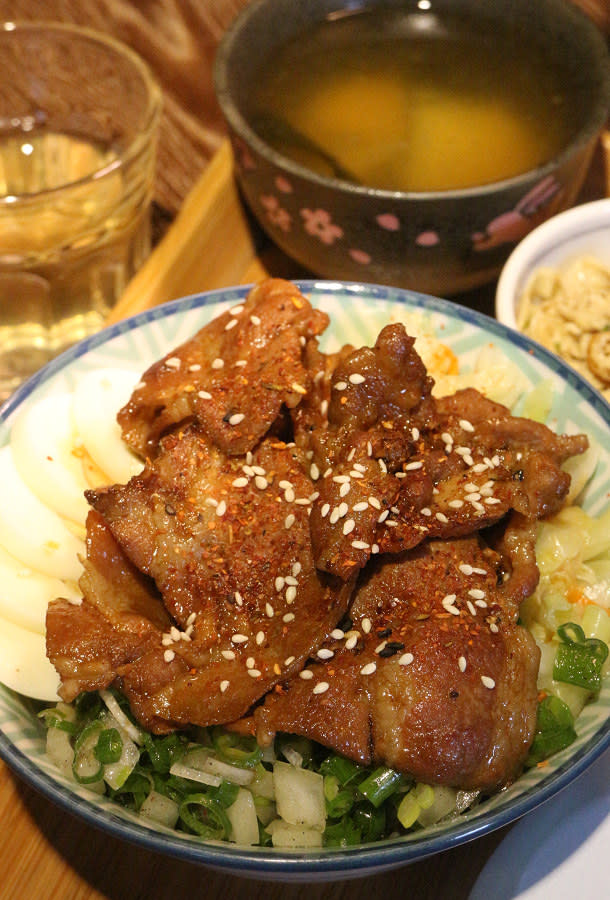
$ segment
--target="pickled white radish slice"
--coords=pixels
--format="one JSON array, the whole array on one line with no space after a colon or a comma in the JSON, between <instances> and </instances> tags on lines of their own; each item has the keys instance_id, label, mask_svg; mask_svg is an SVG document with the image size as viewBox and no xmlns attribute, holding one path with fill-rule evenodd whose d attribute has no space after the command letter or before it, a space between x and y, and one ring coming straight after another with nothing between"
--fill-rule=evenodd
<instances>
[{"instance_id":1,"label":"pickled white radish slice","mask_svg":"<svg viewBox=\"0 0 610 900\"><path fill-rule=\"evenodd\" d=\"M72 395L68 393L46 397L28 407L18 416L12 429L10 441L15 464L23 480L42 502L61 516L82 524L85 520L89 507L83 493L89 487L83 475L82 464L78 450L78 442L72 419Z\"/></svg>"},{"instance_id":2,"label":"pickled white radish slice","mask_svg":"<svg viewBox=\"0 0 610 900\"><path fill-rule=\"evenodd\" d=\"M12 690L29 697L45 701L58 701L59 676L46 655L46 644L44 636L27 630L4 619L0 619L0 682Z\"/></svg>"},{"instance_id":3,"label":"pickled white radish slice","mask_svg":"<svg viewBox=\"0 0 610 900\"><path fill-rule=\"evenodd\" d=\"M50 601L60 597L70 600L80 599L82 595L75 585L66 584L57 578L42 574L28 567L7 552L4 548L0 546L0 617L31 631L44 635L47 606Z\"/></svg>"},{"instance_id":4,"label":"pickled white radish slice","mask_svg":"<svg viewBox=\"0 0 610 900\"><path fill-rule=\"evenodd\" d=\"M118 369L98 369L81 377L74 393L72 408L73 420L81 441L96 465L108 476L107 483L124 483L142 470L143 464L129 449L123 441L120 428L116 420L117 413L128 401L135 386L140 380L139 374L133 371Z\"/></svg>"},{"instance_id":5,"label":"pickled white radish slice","mask_svg":"<svg viewBox=\"0 0 610 900\"><path fill-rule=\"evenodd\" d=\"M77 556L85 556L85 543L75 537L58 514L48 508L26 485L15 466L10 445L0 448L0 543L10 554L30 567L42 573L77 583L83 568Z\"/></svg>"}]
</instances>

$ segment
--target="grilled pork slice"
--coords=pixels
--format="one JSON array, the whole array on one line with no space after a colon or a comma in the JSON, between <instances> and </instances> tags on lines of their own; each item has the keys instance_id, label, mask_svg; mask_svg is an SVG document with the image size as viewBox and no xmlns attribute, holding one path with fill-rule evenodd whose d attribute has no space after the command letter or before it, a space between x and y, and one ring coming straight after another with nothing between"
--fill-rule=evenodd
<instances>
[{"instance_id":1,"label":"grilled pork slice","mask_svg":"<svg viewBox=\"0 0 610 900\"><path fill-rule=\"evenodd\" d=\"M92 510L87 518L87 557L83 562L84 570L79 583L85 598L79 605L62 599L51 602L48 608L46 624L48 656L61 677L60 695L67 701L72 701L80 692L105 688L115 680L117 671L153 648L160 648L162 635L170 630L172 622L152 581L137 570L127 558L101 517Z\"/></svg>"},{"instance_id":2,"label":"grilled pork slice","mask_svg":"<svg viewBox=\"0 0 610 900\"><path fill-rule=\"evenodd\" d=\"M272 427L283 407L294 408L310 388L310 377L304 359L308 344L328 326L328 315L314 308L292 283L278 279L269 279L253 289L243 304L237 304L202 328L196 335L149 368L118 417L127 444L142 457L155 456L160 438L168 431L195 421L219 449L231 455L239 455L252 448Z\"/></svg>"},{"instance_id":3,"label":"grilled pork slice","mask_svg":"<svg viewBox=\"0 0 610 900\"><path fill-rule=\"evenodd\" d=\"M164 438L155 459L127 484L89 492L87 497L132 565L153 583L164 608L165 624L157 632L157 642L143 644L143 653L114 669L115 683L125 692L139 721L156 732L170 725L223 723L237 718L280 680L299 670L325 639L346 610L353 587L314 569L308 520L313 485L303 473L303 458L297 448L269 438L248 458L227 457L193 428ZM79 679L79 614L75 611L73 646L75 660L73 678ZM56 661L54 619L49 619L51 658ZM85 591L85 601L94 607L98 602L98 587ZM120 645L122 623L114 631L114 638ZM119 591L112 601L120 607L122 600ZM102 666L108 673L106 654Z\"/></svg>"},{"instance_id":4,"label":"grilled pork slice","mask_svg":"<svg viewBox=\"0 0 610 900\"><path fill-rule=\"evenodd\" d=\"M392 559L378 559L364 572L346 624L322 648L302 672L266 698L254 714L259 740L266 742L276 730L308 736L362 764L382 762L422 781L488 791L509 783L521 770L535 730L539 651L530 633L516 624L514 608L505 605L497 586L501 565L499 557L473 537L446 541L433 541Z\"/></svg>"},{"instance_id":5,"label":"grilled pork slice","mask_svg":"<svg viewBox=\"0 0 610 900\"><path fill-rule=\"evenodd\" d=\"M376 553L398 553L430 538L449 538L470 534L497 523L513 510L532 521L560 510L569 489L570 477L560 467L568 457L584 452L588 445L586 436L557 436L544 425L511 415L506 407L488 400L472 388L436 401L430 394L431 383L409 337L401 324L384 327L374 347L355 351L342 360L333 372L327 426L313 436L314 458L322 477L318 484L319 495L310 518L317 567L343 578L350 578Z\"/></svg>"}]
</instances>

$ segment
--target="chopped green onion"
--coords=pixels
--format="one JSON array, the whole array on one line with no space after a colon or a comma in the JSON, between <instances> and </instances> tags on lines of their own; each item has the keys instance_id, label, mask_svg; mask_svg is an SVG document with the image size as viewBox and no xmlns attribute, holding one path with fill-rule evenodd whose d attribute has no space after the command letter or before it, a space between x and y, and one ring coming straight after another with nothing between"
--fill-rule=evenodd
<instances>
[{"instance_id":1,"label":"chopped green onion","mask_svg":"<svg viewBox=\"0 0 610 900\"><path fill-rule=\"evenodd\" d=\"M320 772L324 775L330 775L336 777L339 783L343 786L347 784L365 771L362 766L346 758L336 754L332 754L320 763Z\"/></svg>"},{"instance_id":2,"label":"chopped green onion","mask_svg":"<svg viewBox=\"0 0 610 900\"><path fill-rule=\"evenodd\" d=\"M526 762L527 766L532 767L547 759L551 755L568 746L576 739L573 716L567 704L555 696L549 695L538 704L536 732Z\"/></svg>"},{"instance_id":3,"label":"chopped green onion","mask_svg":"<svg viewBox=\"0 0 610 900\"><path fill-rule=\"evenodd\" d=\"M323 834L324 840L325 847L342 847L358 845L362 842L362 833L349 816L345 816L340 821L327 825Z\"/></svg>"},{"instance_id":4,"label":"chopped green onion","mask_svg":"<svg viewBox=\"0 0 610 900\"><path fill-rule=\"evenodd\" d=\"M179 817L187 829L203 838L219 840L228 838L231 832L231 825L223 806L215 799L206 794L189 794L179 805Z\"/></svg>"},{"instance_id":5,"label":"chopped green onion","mask_svg":"<svg viewBox=\"0 0 610 900\"><path fill-rule=\"evenodd\" d=\"M91 784L102 779L103 772L103 763L99 761L95 755L95 749L100 732L104 725L98 720L94 720L87 724L78 736L75 743L72 770L75 780L83 784Z\"/></svg>"},{"instance_id":6,"label":"chopped green onion","mask_svg":"<svg viewBox=\"0 0 610 900\"><path fill-rule=\"evenodd\" d=\"M358 789L361 794L368 799L373 806L377 808L390 796L406 783L404 776L392 769L387 767L378 767L358 785Z\"/></svg>"},{"instance_id":7,"label":"chopped green onion","mask_svg":"<svg viewBox=\"0 0 610 900\"><path fill-rule=\"evenodd\" d=\"M354 825L361 832L361 838L363 842L369 842L378 840L384 835L386 827L386 818L385 807L381 806L377 808L367 805L360 806L355 809L352 817Z\"/></svg>"},{"instance_id":8,"label":"chopped green onion","mask_svg":"<svg viewBox=\"0 0 610 900\"><path fill-rule=\"evenodd\" d=\"M263 752L253 736L243 736L225 730L221 727L215 727L212 731L212 742L218 757L230 765L245 767L255 767L261 760Z\"/></svg>"},{"instance_id":9,"label":"chopped green onion","mask_svg":"<svg viewBox=\"0 0 610 900\"><path fill-rule=\"evenodd\" d=\"M327 816L334 819L340 818L350 811L354 803L354 791L348 788L341 787L339 781L335 775L324 775L324 795L325 799Z\"/></svg>"},{"instance_id":10,"label":"chopped green onion","mask_svg":"<svg viewBox=\"0 0 610 900\"><path fill-rule=\"evenodd\" d=\"M608 646L598 638L586 638L583 630L580 625L573 623L566 623L558 628L557 633L561 642L557 649L553 669L553 676L554 680L579 686L595 693L600 690L602 682L602 669L608 655Z\"/></svg>"},{"instance_id":11,"label":"chopped green onion","mask_svg":"<svg viewBox=\"0 0 610 900\"><path fill-rule=\"evenodd\" d=\"M103 730L100 734L97 742L94 748L94 755L101 763L106 764L116 763L120 760L123 749L123 740L119 732L116 728L112 727Z\"/></svg>"}]
</instances>

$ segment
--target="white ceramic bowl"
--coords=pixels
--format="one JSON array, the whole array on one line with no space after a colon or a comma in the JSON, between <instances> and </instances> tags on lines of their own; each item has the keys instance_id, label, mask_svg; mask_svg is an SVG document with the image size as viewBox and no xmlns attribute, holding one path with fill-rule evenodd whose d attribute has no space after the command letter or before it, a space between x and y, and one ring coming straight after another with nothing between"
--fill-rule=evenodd
<instances>
[{"instance_id":1,"label":"white ceramic bowl","mask_svg":"<svg viewBox=\"0 0 610 900\"><path fill-rule=\"evenodd\" d=\"M607 679L597 701L588 705L577 721L577 740L540 767L529 769L509 787L457 818L403 836L357 846L306 851L246 846L210 841L172 831L136 816L106 797L95 794L63 777L45 754L44 729L36 714L39 705L0 684L0 756L21 778L65 810L110 835L157 852L236 875L260 879L308 883L362 877L401 866L464 843L515 821L563 789L593 763L610 745L610 683ZM472 370L482 349L495 348L523 373L525 393L543 378L552 382L554 398L550 418L557 432L586 431L603 450L595 473L581 503L594 516L607 508L610 486L610 406L577 375L572 376L559 358L493 319L451 302L395 288L350 283L319 281L298 283L313 305L331 314L331 324L321 347L330 353L346 342L371 345L381 327L391 321L418 322L425 331L441 338L459 356L461 371ZM16 416L44 397L71 391L88 372L109 367L143 370L222 311L242 302L249 288L237 286L194 296L149 310L117 324L71 348L33 376L0 410L0 448L8 442Z\"/></svg>"},{"instance_id":2,"label":"white ceramic bowl","mask_svg":"<svg viewBox=\"0 0 610 900\"><path fill-rule=\"evenodd\" d=\"M516 328L517 317L516 313L519 299L531 274L543 266L558 266L579 255L593 255L610 267L610 197L583 204L555 216L536 228L520 242L512 252L503 268L497 285L495 303L495 315L500 322L511 328Z\"/></svg>"}]
</instances>

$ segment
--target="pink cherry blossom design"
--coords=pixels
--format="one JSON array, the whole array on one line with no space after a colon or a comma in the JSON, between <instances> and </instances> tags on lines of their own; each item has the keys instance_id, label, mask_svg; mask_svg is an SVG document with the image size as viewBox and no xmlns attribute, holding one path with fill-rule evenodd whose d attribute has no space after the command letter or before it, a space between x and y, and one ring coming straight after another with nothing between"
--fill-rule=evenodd
<instances>
[{"instance_id":1,"label":"pink cherry blossom design","mask_svg":"<svg viewBox=\"0 0 610 900\"><path fill-rule=\"evenodd\" d=\"M275 178L275 184L278 190L283 193L292 193L293 191L292 185L290 183L285 177L280 175Z\"/></svg>"},{"instance_id":2,"label":"pink cherry blossom design","mask_svg":"<svg viewBox=\"0 0 610 900\"><path fill-rule=\"evenodd\" d=\"M428 230L423 232L422 232L416 237L415 241L416 245L423 247L431 247L439 244L440 240L438 233L432 230Z\"/></svg>"},{"instance_id":3,"label":"pink cherry blossom design","mask_svg":"<svg viewBox=\"0 0 610 900\"><path fill-rule=\"evenodd\" d=\"M368 265L372 261L372 257L365 251L355 248L351 248L348 252L351 258L356 262L364 265Z\"/></svg>"},{"instance_id":4,"label":"pink cherry blossom design","mask_svg":"<svg viewBox=\"0 0 610 900\"><path fill-rule=\"evenodd\" d=\"M385 230L392 231L396 231L400 230L400 222L397 216L391 213L385 213L377 216L376 220L379 226Z\"/></svg>"},{"instance_id":5,"label":"pink cherry blossom design","mask_svg":"<svg viewBox=\"0 0 610 900\"><path fill-rule=\"evenodd\" d=\"M261 195L259 199L262 206L266 211L267 217L271 224L279 227L282 231L287 232L291 230L292 222L292 218L288 212L280 205L277 199L274 195Z\"/></svg>"},{"instance_id":6,"label":"pink cherry blossom design","mask_svg":"<svg viewBox=\"0 0 610 900\"><path fill-rule=\"evenodd\" d=\"M321 241L326 244L331 245L338 239L342 238L344 233L340 227L332 222L332 217L326 210L320 209L313 210L307 208L299 210L304 222L304 227L307 232Z\"/></svg>"}]
</instances>

